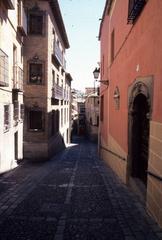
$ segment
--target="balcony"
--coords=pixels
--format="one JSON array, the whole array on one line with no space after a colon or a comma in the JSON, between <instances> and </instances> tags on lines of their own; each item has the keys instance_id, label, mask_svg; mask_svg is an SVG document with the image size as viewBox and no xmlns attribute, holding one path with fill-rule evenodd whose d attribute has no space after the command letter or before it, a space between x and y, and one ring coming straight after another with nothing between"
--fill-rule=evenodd
<instances>
[{"instance_id":1,"label":"balcony","mask_svg":"<svg viewBox=\"0 0 162 240\"><path fill-rule=\"evenodd\" d=\"M64 99L65 101L69 101L70 99L69 93L68 90L64 90Z\"/></svg>"},{"instance_id":2,"label":"balcony","mask_svg":"<svg viewBox=\"0 0 162 240\"><path fill-rule=\"evenodd\" d=\"M4 87L8 87L9 85L9 70L8 61L8 57L0 48L0 86Z\"/></svg>"},{"instance_id":3,"label":"balcony","mask_svg":"<svg viewBox=\"0 0 162 240\"><path fill-rule=\"evenodd\" d=\"M4 0L3 2L6 8L9 9L15 9L15 0Z\"/></svg>"},{"instance_id":4,"label":"balcony","mask_svg":"<svg viewBox=\"0 0 162 240\"><path fill-rule=\"evenodd\" d=\"M63 98L63 88L57 84L55 83L52 89L52 98L60 100L64 99Z\"/></svg>"},{"instance_id":5,"label":"balcony","mask_svg":"<svg viewBox=\"0 0 162 240\"><path fill-rule=\"evenodd\" d=\"M146 0L129 0L129 4L128 17L128 23L133 23L135 19L139 16L146 2Z\"/></svg>"},{"instance_id":6,"label":"balcony","mask_svg":"<svg viewBox=\"0 0 162 240\"><path fill-rule=\"evenodd\" d=\"M58 63L58 64L62 66L65 71L66 69L66 61L64 57L64 55L56 41L54 41L53 44L53 54L52 54Z\"/></svg>"},{"instance_id":7,"label":"balcony","mask_svg":"<svg viewBox=\"0 0 162 240\"><path fill-rule=\"evenodd\" d=\"M22 36L26 36L27 34L27 17L25 11L24 12L23 2L20 2L18 6L18 23L17 30Z\"/></svg>"},{"instance_id":8,"label":"balcony","mask_svg":"<svg viewBox=\"0 0 162 240\"><path fill-rule=\"evenodd\" d=\"M13 69L13 89L19 91L23 91L23 70L18 66L14 66Z\"/></svg>"},{"instance_id":9,"label":"balcony","mask_svg":"<svg viewBox=\"0 0 162 240\"><path fill-rule=\"evenodd\" d=\"M62 67L63 64L63 54L56 41L54 41L54 54L57 59Z\"/></svg>"}]
</instances>

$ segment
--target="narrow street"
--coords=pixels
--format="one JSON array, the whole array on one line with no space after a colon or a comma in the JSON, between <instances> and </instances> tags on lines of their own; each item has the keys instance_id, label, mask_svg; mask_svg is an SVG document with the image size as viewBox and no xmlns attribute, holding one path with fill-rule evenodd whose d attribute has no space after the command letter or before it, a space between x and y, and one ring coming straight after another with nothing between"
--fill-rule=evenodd
<instances>
[{"instance_id":1,"label":"narrow street","mask_svg":"<svg viewBox=\"0 0 162 240\"><path fill-rule=\"evenodd\" d=\"M82 240L131 240L135 239L140 240L155 240L162 239L162 233L157 225L147 214L136 196L131 192L128 189L100 159L98 159L96 151L97 146L85 140L77 138L75 143L49 161L42 163L24 163L16 169L1 176L0 177L0 240Z\"/></svg>"}]
</instances>

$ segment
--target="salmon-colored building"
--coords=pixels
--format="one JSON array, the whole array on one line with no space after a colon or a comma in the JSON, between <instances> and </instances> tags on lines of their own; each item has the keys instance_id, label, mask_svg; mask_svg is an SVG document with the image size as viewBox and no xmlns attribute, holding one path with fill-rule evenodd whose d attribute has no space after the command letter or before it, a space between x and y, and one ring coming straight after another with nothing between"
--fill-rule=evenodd
<instances>
[{"instance_id":1,"label":"salmon-colored building","mask_svg":"<svg viewBox=\"0 0 162 240\"><path fill-rule=\"evenodd\" d=\"M154 216L158 223L162 226L162 103L162 68L161 64L162 60L162 29L161 25L162 21L162 0L107 0L105 6L101 23L100 28L99 38L101 42L101 58L100 77L101 81L107 81L108 85L101 83L100 92L100 128L99 132L100 140L100 151L101 157L105 160L124 182L137 192L146 205L149 212Z\"/></svg>"}]
</instances>

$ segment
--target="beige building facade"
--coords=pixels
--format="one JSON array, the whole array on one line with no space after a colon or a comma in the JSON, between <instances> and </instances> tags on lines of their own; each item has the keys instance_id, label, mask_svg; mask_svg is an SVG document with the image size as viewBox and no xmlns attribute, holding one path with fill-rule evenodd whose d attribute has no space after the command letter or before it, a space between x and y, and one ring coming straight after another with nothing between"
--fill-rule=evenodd
<instances>
[{"instance_id":1,"label":"beige building facade","mask_svg":"<svg viewBox=\"0 0 162 240\"><path fill-rule=\"evenodd\" d=\"M24 141L24 154L25 158L35 160L43 160L48 158L55 153L65 147L65 144L69 142L70 134L69 126L70 102L71 77L67 74L66 69L65 51L69 48L69 44L66 32L60 10L58 1L38 1L26 0L26 4L25 7L28 13L28 34L25 39L25 43L24 56L25 54L24 66L25 78L24 76L25 96L24 100L25 104L25 114Z\"/></svg>"},{"instance_id":2,"label":"beige building facade","mask_svg":"<svg viewBox=\"0 0 162 240\"><path fill-rule=\"evenodd\" d=\"M86 128L88 136L91 141L97 142L98 140L98 136L99 118L99 96L95 93L96 94L92 93L86 97L85 103L85 107L86 123Z\"/></svg>"},{"instance_id":3,"label":"beige building facade","mask_svg":"<svg viewBox=\"0 0 162 240\"><path fill-rule=\"evenodd\" d=\"M23 157L23 120L24 116L23 93L23 59L24 37L27 33L27 24L26 14L23 5L23 1L14 0L2 0L0 3L0 144L0 173L6 172L13 168L17 166L17 164Z\"/></svg>"}]
</instances>

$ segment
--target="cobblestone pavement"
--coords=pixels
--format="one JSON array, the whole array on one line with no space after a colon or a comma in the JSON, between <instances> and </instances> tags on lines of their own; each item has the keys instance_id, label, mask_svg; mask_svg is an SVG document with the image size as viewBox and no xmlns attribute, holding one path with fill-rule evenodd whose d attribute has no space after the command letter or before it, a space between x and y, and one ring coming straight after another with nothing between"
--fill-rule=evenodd
<instances>
[{"instance_id":1,"label":"cobblestone pavement","mask_svg":"<svg viewBox=\"0 0 162 240\"><path fill-rule=\"evenodd\" d=\"M44 163L24 163L14 170L1 176L0 177L0 240L136 240L157 240L162 239L162 231L152 219L147 214L135 195L126 188L114 174L96 155L96 146L91 143L82 140L75 145L72 145L49 161Z\"/></svg>"}]
</instances>

